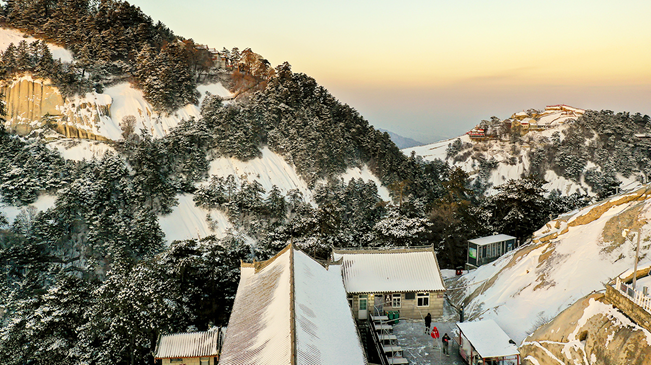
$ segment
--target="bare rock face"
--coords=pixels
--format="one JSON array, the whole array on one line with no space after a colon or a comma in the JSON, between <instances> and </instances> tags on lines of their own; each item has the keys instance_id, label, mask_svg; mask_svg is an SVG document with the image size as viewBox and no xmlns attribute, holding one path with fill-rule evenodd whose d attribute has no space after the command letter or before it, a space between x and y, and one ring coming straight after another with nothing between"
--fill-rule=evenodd
<instances>
[{"instance_id":1,"label":"bare rock face","mask_svg":"<svg viewBox=\"0 0 651 365\"><path fill-rule=\"evenodd\" d=\"M561 313L552 321L540 327L521 344L520 351L524 364L596 364L613 365L622 364L641 365L651 363L651 332L637 325L616 308L606 302L604 294L593 294L581 299Z\"/></svg>"},{"instance_id":2,"label":"bare rock face","mask_svg":"<svg viewBox=\"0 0 651 365\"><path fill-rule=\"evenodd\" d=\"M46 124L68 138L78 138L98 140L107 140L106 138L95 133L103 117L110 117L110 102L94 103L85 98L80 102L77 97L65 100L57 88L47 80L33 79L29 77L23 77L0 87L1 93L4 94L7 110L7 120L6 127L17 134L22 135L29 135L33 130L43 128Z\"/></svg>"},{"instance_id":3,"label":"bare rock face","mask_svg":"<svg viewBox=\"0 0 651 365\"><path fill-rule=\"evenodd\" d=\"M46 114L49 114L56 117L59 113L58 108L64 104L63 98L56 87L47 82L40 80L21 79L1 88L5 98L7 113L8 127L20 135L27 135L34 129L42 126L41 121Z\"/></svg>"}]
</instances>

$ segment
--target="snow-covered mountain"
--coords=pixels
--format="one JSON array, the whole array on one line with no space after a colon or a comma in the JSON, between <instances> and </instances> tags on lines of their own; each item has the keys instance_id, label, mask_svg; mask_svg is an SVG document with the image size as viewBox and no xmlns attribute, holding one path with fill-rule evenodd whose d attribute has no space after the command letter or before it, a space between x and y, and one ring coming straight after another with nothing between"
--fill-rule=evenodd
<instances>
[{"instance_id":1,"label":"snow-covered mountain","mask_svg":"<svg viewBox=\"0 0 651 365\"><path fill-rule=\"evenodd\" d=\"M423 145L423 143L407 137L404 137L398 134L384 129L380 128L377 130L388 133L391 139L396 145L398 148L403 149Z\"/></svg>"},{"instance_id":2,"label":"snow-covered mountain","mask_svg":"<svg viewBox=\"0 0 651 365\"><path fill-rule=\"evenodd\" d=\"M651 231L651 188L647 185L634 192L617 195L607 200L567 214L549 222L534 234L533 242L507 254L491 264L484 265L462 277L451 290L458 301L463 304L468 319L492 318L515 340L520 342L542 324L551 320L578 300L591 293L605 289L603 285L634 266L636 244L633 240L622 236L623 229L639 229L643 242L640 252L641 261L648 261L651 251L648 242Z\"/></svg>"},{"instance_id":3,"label":"snow-covered mountain","mask_svg":"<svg viewBox=\"0 0 651 365\"><path fill-rule=\"evenodd\" d=\"M464 170L486 187L489 194L494 190L490 189L509 180L533 175L548 181L543 187L549 191L557 188L564 196L577 192L595 196L604 188L603 177L607 175L609 180L621 182L621 189L636 189L643 180L644 163L634 164L638 157L629 158L632 167L621 171L617 166L622 157L614 158L619 149L612 140L621 140L623 148L629 149L628 153L637 148L641 151L645 150L633 134L642 132L641 127L645 125L644 117L640 116L640 122L628 120L628 113L624 118L607 111L598 112L588 111L564 105L552 105L541 111L532 109L516 113L504 120L494 117L489 121L483 121L465 135L427 145L403 149L404 154L414 153L429 161L439 159ZM612 121L604 123L609 116ZM639 159L647 158L640 154Z\"/></svg>"},{"instance_id":4,"label":"snow-covered mountain","mask_svg":"<svg viewBox=\"0 0 651 365\"><path fill-rule=\"evenodd\" d=\"M0 84L0 93L5 95L7 114L5 127L24 136L36 132L51 150L56 150L67 160L79 161L100 158L107 152L116 152L113 142L124 140L123 130L127 119L131 119L131 128L135 134L141 134L144 129L155 138L165 137L184 120L201 119L201 105L208 95L217 95L229 102L235 96L220 82L197 85L200 96L198 105L190 104L170 113L158 112L146 99L143 92L126 81L107 87L99 93L94 92L66 97L48 80L39 79L27 73ZM293 189L300 191L306 200L313 204L312 192L307 183L299 174L295 165L287 162L285 158L265 147L259 157L244 162L235 158L219 157L210 162L209 175L220 177L235 176L236 181L258 182L268 193L274 185L284 194ZM219 210L209 210L196 205L191 194L177 195L178 203L171 213L159 217L159 222L168 242L212 235L223 237L232 227L227 217ZM56 196L44 195L28 207L19 208L0 202L0 212L6 216L11 224L18 215L30 211L44 211L55 205ZM356 178L375 182L380 196L385 202L390 200L389 191L366 166L349 168L339 177L346 182ZM37 40L13 29L0 28L0 52L12 44L16 45L24 39L28 44ZM71 52L59 46L48 43L54 59L65 63L74 60ZM47 117L56 120L56 133L46 129Z\"/></svg>"}]
</instances>

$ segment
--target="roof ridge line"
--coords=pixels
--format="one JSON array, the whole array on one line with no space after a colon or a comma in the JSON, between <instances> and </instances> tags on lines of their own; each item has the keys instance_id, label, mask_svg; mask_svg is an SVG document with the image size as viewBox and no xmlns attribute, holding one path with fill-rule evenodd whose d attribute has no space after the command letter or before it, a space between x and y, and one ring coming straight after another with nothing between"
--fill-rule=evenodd
<instances>
[{"instance_id":1,"label":"roof ridge line","mask_svg":"<svg viewBox=\"0 0 651 365\"><path fill-rule=\"evenodd\" d=\"M292 243L290 242L286 249L289 249L290 270L290 324L291 346L291 365L297 365L296 337L296 323L295 304L295 267L294 254L295 250Z\"/></svg>"}]
</instances>

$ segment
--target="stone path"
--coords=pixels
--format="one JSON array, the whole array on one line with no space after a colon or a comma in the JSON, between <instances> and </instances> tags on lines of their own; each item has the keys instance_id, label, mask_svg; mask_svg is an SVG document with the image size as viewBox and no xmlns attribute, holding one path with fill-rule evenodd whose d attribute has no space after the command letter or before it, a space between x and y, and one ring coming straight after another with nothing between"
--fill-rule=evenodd
<instances>
[{"instance_id":1,"label":"stone path","mask_svg":"<svg viewBox=\"0 0 651 365\"><path fill-rule=\"evenodd\" d=\"M446 365L464 365L465 363L458 353L458 348L457 344L454 340L455 337L456 327L454 322L444 322L432 323L438 328L441 338L446 332L452 339L449 346L450 356L442 354L442 344L439 338L437 341L437 347L434 347L434 343L429 333L425 333L424 321L408 320L400 320L400 322L394 326L394 333L398 339L398 344L404 349L403 356L408 359L411 365L443 364Z\"/></svg>"}]
</instances>

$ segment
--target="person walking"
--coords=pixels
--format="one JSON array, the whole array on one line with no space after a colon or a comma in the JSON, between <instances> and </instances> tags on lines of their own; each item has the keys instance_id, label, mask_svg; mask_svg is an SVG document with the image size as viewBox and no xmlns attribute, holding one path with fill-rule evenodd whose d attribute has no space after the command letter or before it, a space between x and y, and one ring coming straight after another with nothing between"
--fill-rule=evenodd
<instances>
[{"instance_id":1,"label":"person walking","mask_svg":"<svg viewBox=\"0 0 651 365\"><path fill-rule=\"evenodd\" d=\"M443 348L443 353L447 355L447 356L451 356L449 354L449 347L448 349L450 338L446 332L442 338Z\"/></svg>"},{"instance_id":2,"label":"person walking","mask_svg":"<svg viewBox=\"0 0 651 365\"><path fill-rule=\"evenodd\" d=\"M425 334L428 334L430 329L431 323L431 315L432 314L428 313L425 318Z\"/></svg>"}]
</instances>

